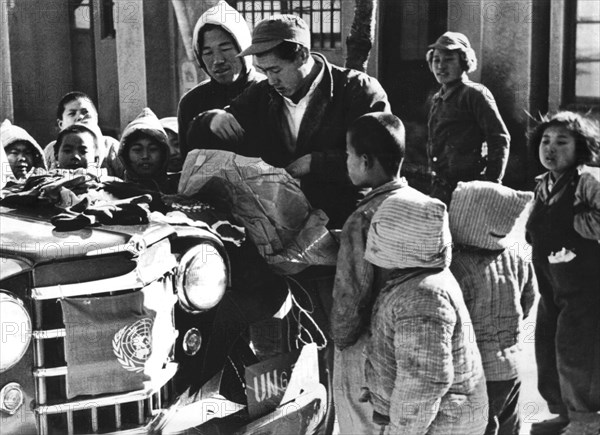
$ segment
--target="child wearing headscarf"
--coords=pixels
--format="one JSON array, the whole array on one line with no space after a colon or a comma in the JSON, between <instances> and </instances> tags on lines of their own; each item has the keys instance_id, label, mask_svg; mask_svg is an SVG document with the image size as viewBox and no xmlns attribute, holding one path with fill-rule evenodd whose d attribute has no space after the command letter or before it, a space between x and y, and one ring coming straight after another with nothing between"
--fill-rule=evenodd
<instances>
[{"instance_id":1,"label":"child wearing headscarf","mask_svg":"<svg viewBox=\"0 0 600 435\"><path fill-rule=\"evenodd\" d=\"M487 401L485 380L479 350L469 331L471 319L458 284L449 269L452 253L446 206L441 201L428 197L412 188L404 187L386 199L373 217L368 236L365 259L379 267L391 269L389 279L376 300L371 317L371 336L366 349L365 375L374 411L373 420L382 426L380 434L441 435L482 435L487 423Z\"/></svg>"},{"instance_id":2,"label":"child wearing headscarf","mask_svg":"<svg viewBox=\"0 0 600 435\"><path fill-rule=\"evenodd\" d=\"M140 114L124 129L120 143L118 155L125 169L124 181L135 183L146 189L157 191L163 193L176 193L179 175L169 176L167 170L170 154L167 135L160 121L150 108L144 108Z\"/></svg>"},{"instance_id":3,"label":"child wearing headscarf","mask_svg":"<svg viewBox=\"0 0 600 435\"><path fill-rule=\"evenodd\" d=\"M485 435L519 434L520 430L519 399L521 386L518 361L520 350L519 342L524 319L529 313L534 302L537 289L535 275L523 235L518 233L516 224L533 198L533 193L516 191L500 184L483 181L460 182L453 194L449 212L450 228L455 245L450 268L460 286L473 323L473 328L482 359L487 385L489 405L489 419Z\"/></svg>"},{"instance_id":4,"label":"child wearing headscarf","mask_svg":"<svg viewBox=\"0 0 600 435\"><path fill-rule=\"evenodd\" d=\"M15 178L20 179L26 177L29 172L34 168L46 168L43 155L43 150L37 142L27 131L20 127L11 123L7 118L0 126L0 132L2 144L10 167Z\"/></svg>"}]
</instances>

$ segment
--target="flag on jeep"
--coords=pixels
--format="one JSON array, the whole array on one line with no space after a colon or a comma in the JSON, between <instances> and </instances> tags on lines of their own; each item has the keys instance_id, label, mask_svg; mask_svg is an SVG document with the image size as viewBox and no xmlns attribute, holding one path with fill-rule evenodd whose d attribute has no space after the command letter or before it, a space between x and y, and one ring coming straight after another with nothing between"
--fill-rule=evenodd
<instances>
[{"instance_id":1,"label":"flag on jeep","mask_svg":"<svg viewBox=\"0 0 600 435\"><path fill-rule=\"evenodd\" d=\"M144 381L148 379L144 372L146 362L152 353L152 332L156 313L144 307L144 292L139 291L122 295L84 298L69 298L61 300L64 324L66 329L65 352L68 369L67 380L67 397L71 398L81 395L91 395L129 391L142 389Z\"/></svg>"}]
</instances>

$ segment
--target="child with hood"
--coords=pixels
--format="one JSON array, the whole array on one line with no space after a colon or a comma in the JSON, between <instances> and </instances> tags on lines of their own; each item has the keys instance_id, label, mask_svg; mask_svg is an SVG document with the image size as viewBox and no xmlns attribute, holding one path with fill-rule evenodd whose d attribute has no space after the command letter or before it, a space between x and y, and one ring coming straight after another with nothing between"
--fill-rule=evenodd
<instances>
[{"instance_id":1,"label":"child with hood","mask_svg":"<svg viewBox=\"0 0 600 435\"><path fill-rule=\"evenodd\" d=\"M146 189L167 193L176 193L179 173L172 176L167 175L167 169L170 154L167 135L158 118L149 108L144 108L137 118L127 125L122 134L118 155L125 169L124 181L135 183Z\"/></svg>"},{"instance_id":2,"label":"child with hood","mask_svg":"<svg viewBox=\"0 0 600 435\"><path fill-rule=\"evenodd\" d=\"M35 139L24 129L11 123L7 118L0 126L0 133L3 146L10 167L15 178L20 179L26 177L29 172L34 168L39 168L46 169L42 149Z\"/></svg>"},{"instance_id":3,"label":"child with hood","mask_svg":"<svg viewBox=\"0 0 600 435\"><path fill-rule=\"evenodd\" d=\"M520 433L519 397L521 385L518 365L520 332L523 328L523 321L528 315L534 302L537 289L537 282L531 261L525 257L524 234L517 234L516 223L534 197L532 193L516 191L500 184L483 181L459 182L453 194L449 212L450 228L455 245L450 269L459 283L472 321L477 343L481 354L488 392L489 417L485 435L510 435Z\"/></svg>"},{"instance_id":4,"label":"child with hood","mask_svg":"<svg viewBox=\"0 0 600 435\"><path fill-rule=\"evenodd\" d=\"M251 36L249 28L244 18L239 12L224 1L220 1L217 5L207 10L198 20L193 32L193 47L196 58L201 68L205 71L209 78L196 86L183 96L179 104L178 115L178 122L179 142L181 154L184 159L190 149L202 147L200 143L188 143L188 133L192 124L192 120L200 113L214 109L222 109L253 83L264 80L264 76L256 72L252 64L252 56L237 57L238 54L249 47L251 43ZM196 134L192 133L189 138L194 138Z\"/></svg>"},{"instance_id":5,"label":"child with hood","mask_svg":"<svg viewBox=\"0 0 600 435\"><path fill-rule=\"evenodd\" d=\"M376 266L391 270L386 285L381 291L374 305L371 318L370 337L366 350L365 376L373 409L373 420L381 426L380 434L442 435L482 435L487 423L487 401L485 380L479 351L469 329L471 319L458 284L449 269L452 253L447 211L444 204L409 187L398 190L384 201L373 217L368 235L365 259Z\"/></svg>"}]
</instances>

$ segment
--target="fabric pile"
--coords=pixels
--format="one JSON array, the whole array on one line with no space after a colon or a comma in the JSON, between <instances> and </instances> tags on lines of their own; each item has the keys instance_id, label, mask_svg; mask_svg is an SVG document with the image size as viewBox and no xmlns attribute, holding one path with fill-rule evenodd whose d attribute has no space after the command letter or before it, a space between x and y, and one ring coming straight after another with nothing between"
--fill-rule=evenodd
<instances>
[{"instance_id":1,"label":"fabric pile","mask_svg":"<svg viewBox=\"0 0 600 435\"><path fill-rule=\"evenodd\" d=\"M180 195L200 198L214 204L216 208L230 214L246 229L248 236L256 246L261 255L275 272L284 275L298 273L311 265L335 265L337 256L337 243L326 227L328 219L322 210L312 208L296 181L283 169L271 166L258 158L249 158L226 151L214 150L194 150L189 153L184 165L178 191Z\"/></svg>"}]
</instances>

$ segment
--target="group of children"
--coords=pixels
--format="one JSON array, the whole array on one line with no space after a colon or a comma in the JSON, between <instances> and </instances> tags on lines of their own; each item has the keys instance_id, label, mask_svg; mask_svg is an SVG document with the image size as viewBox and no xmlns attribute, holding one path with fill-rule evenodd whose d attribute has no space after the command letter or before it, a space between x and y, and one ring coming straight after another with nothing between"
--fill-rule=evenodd
<instances>
[{"instance_id":1,"label":"group of children","mask_svg":"<svg viewBox=\"0 0 600 435\"><path fill-rule=\"evenodd\" d=\"M540 392L558 418L534 425L532 434L599 434L600 421L600 182L582 169L582 164L597 164L600 154L598 128L592 121L572 112L562 112L541 123L533 133L531 146L548 172L542 175L535 193L520 192L490 181L457 182L449 205L410 188L398 173L404 156L404 129L400 120L391 114L373 113L360 117L349 130L347 138L347 167L350 178L356 186L373 188L343 227L334 291L331 329L335 345L334 390L340 433L431 434L520 434L518 346L523 319L530 313L538 287L541 297L537 315L536 348ZM532 260L517 233L517 221L527 218L526 235L533 248Z\"/></svg>"},{"instance_id":2,"label":"group of children","mask_svg":"<svg viewBox=\"0 0 600 435\"><path fill-rule=\"evenodd\" d=\"M98 112L90 97L82 92L70 92L61 99L57 108L57 125L60 130L56 139L48 144L43 150L33 137L20 127L12 124L8 119L3 122L0 129L2 141L14 178L23 179L35 169L49 170L58 169L75 170L81 168L139 184L144 188L159 191L163 193L175 193L182 164L178 144L177 124L176 117L159 118L147 107L124 129L120 141L102 134L98 124Z\"/></svg>"},{"instance_id":3,"label":"group of children","mask_svg":"<svg viewBox=\"0 0 600 435\"><path fill-rule=\"evenodd\" d=\"M536 352L540 392L558 418L537 425L537 434L597 435L600 430L600 194L600 182L581 169L584 164L600 164L598 125L581 115L565 111L540 122L530 137L530 146L548 172L540 176L535 193L516 191L501 185L508 155L510 137L489 90L468 80L467 73L476 68L476 58L465 35L448 31L431 46L426 59L440 86L430 110L428 153L434 180L430 197L414 189L399 175L405 152L405 131L401 120L389 113L371 113L356 119L347 133L347 167L350 180L358 187L372 189L343 226L334 290L330 329L335 346L334 396L341 434L519 434L519 404L520 381L517 360L522 322L532 308L538 286L541 297L537 313ZM100 134L97 109L87 95L73 91L60 101L57 113L59 135L43 150L26 131L5 121L1 128L2 142L15 178L24 178L35 169L103 167L110 175L165 193L176 192L177 178L171 175L181 170L175 118L159 119L147 108L124 129L120 142ZM531 262L512 246L514 228L527 212L526 235L534 250Z\"/></svg>"},{"instance_id":4,"label":"group of children","mask_svg":"<svg viewBox=\"0 0 600 435\"><path fill-rule=\"evenodd\" d=\"M518 353L523 319L530 313L538 287L541 297L538 308L535 342L539 391L557 418L533 423L531 434L599 435L600 426L600 181L585 171L585 165L600 165L600 140L597 121L572 112L562 112L541 121L531 134L530 146L547 172L539 177L535 193L517 191L501 185L508 156L510 138L489 90L468 80L467 73L473 70L477 61L466 36L448 31L431 46L426 58L441 88L434 98L430 113L428 154L434 179L429 197L409 187L399 173L404 154L404 129L400 120L391 114L374 113L361 116L347 134L347 167L352 184L373 189L343 226L334 290L331 329L335 344L334 397L341 434L520 434ZM532 258L517 233L526 218L526 237L533 249Z\"/></svg>"}]
</instances>

